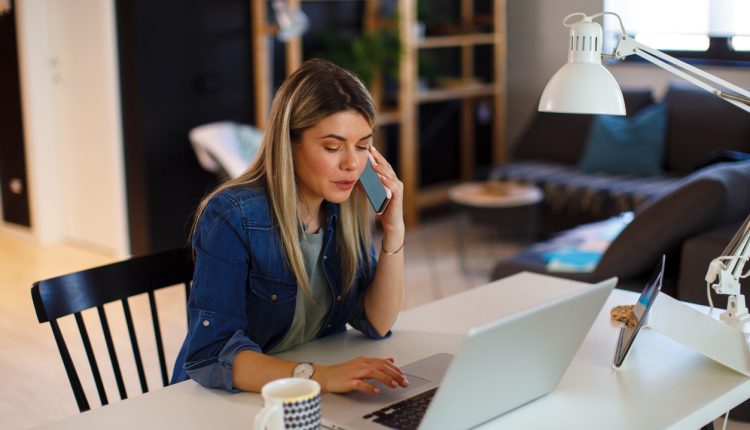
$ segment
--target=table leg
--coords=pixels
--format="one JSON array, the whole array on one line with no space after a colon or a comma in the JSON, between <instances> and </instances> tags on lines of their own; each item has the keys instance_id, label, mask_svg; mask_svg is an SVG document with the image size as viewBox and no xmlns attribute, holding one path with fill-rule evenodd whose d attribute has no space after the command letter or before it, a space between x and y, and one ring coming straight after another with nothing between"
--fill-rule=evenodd
<instances>
[{"instance_id":1,"label":"table leg","mask_svg":"<svg viewBox=\"0 0 750 430\"><path fill-rule=\"evenodd\" d=\"M458 213L457 221L455 224L456 243L460 266L463 273L465 274L469 272L466 265L466 234L470 223L469 214L464 211Z\"/></svg>"}]
</instances>

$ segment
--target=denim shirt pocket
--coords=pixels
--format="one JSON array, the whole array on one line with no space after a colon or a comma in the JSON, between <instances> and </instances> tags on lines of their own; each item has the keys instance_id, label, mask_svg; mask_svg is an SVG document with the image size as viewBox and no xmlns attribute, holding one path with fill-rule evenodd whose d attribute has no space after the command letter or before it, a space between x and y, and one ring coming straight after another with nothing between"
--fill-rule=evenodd
<instances>
[{"instance_id":1,"label":"denim shirt pocket","mask_svg":"<svg viewBox=\"0 0 750 430\"><path fill-rule=\"evenodd\" d=\"M297 284L251 273L246 316L248 321L247 330L265 351L268 347L270 342L275 342L279 340L285 335L292 323L296 306Z\"/></svg>"}]
</instances>

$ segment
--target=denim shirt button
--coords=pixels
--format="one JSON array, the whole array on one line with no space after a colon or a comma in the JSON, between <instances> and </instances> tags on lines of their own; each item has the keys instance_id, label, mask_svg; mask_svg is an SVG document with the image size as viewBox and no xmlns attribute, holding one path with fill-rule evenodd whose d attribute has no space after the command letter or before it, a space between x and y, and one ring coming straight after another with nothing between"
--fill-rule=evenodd
<instances>
[{"instance_id":1,"label":"denim shirt button","mask_svg":"<svg viewBox=\"0 0 750 430\"><path fill-rule=\"evenodd\" d=\"M271 299L272 301L276 301L278 298L279 297L275 294L273 294L272 296L271 294Z\"/></svg>"},{"instance_id":2,"label":"denim shirt button","mask_svg":"<svg viewBox=\"0 0 750 430\"><path fill-rule=\"evenodd\" d=\"M342 300L342 296L340 295L339 294L336 298L337 301L341 301Z\"/></svg>"},{"instance_id":3,"label":"denim shirt button","mask_svg":"<svg viewBox=\"0 0 750 430\"><path fill-rule=\"evenodd\" d=\"M325 260L327 260L327 255L324 255L323 258Z\"/></svg>"},{"instance_id":4,"label":"denim shirt button","mask_svg":"<svg viewBox=\"0 0 750 430\"><path fill-rule=\"evenodd\" d=\"M202 324L204 327L208 327L210 324L211 323L207 320L204 320Z\"/></svg>"}]
</instances>

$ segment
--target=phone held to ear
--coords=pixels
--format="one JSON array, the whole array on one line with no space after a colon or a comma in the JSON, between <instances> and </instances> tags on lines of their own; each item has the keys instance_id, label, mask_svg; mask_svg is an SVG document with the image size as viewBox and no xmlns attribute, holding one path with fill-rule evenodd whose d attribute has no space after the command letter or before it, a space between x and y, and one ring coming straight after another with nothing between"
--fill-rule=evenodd
<instances>
[{"instance_id":1,"label":"phone held to ear","mask_svg":"<svg viewBox=\"0 0 750 430\"><path fill-rule=\"evenodd\" d=\"M378 214L382 214L386 208L389 202L386 190L379 178L373 169L368 158L364 171L358 180L364 190L374 210Z\"/></svg>"}]
</instances>

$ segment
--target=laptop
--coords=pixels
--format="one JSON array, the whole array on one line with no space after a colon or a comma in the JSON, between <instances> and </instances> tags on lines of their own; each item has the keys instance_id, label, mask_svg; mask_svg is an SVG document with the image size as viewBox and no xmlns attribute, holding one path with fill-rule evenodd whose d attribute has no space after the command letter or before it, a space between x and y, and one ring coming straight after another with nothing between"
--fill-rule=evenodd
<instances>
[{"instance_id":1,"label":"laptop","mask_svg":"<svg viewBox=\"0 0 750 430\"><path fill-rule=\"evenodd\" d=\"M402 389L392 389L376 382L381 389L380 394L372 395L362 393L328 394L322 396L323 426L335 430L364 429L382 430L387 428L464 429L476 426L532 401L552 391L559 382L616 283L618 278L612 278L600 283L473 328L468 331L456 355L444 353L434 355L402 367L410 383L409 387Z\"/></svg>"}]
</instances>

